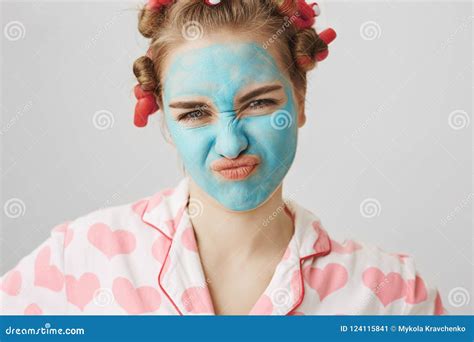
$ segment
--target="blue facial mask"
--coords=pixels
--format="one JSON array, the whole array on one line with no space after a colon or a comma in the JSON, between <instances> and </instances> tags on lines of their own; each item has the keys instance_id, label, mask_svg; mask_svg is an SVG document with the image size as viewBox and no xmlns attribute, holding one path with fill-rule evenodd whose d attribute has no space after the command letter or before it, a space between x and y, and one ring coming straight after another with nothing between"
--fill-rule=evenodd
<instances>
[{"instance_id":1,"label":"blue facial mask","mask_svg":"<svg viewBox=\"0 0 474 342\"><path fill-rule=\"evenodd\" d=\"M174 57L164 77L163 102L165 117L170 134L188 173L197 185L227 209L235 211L244 211L254 209L266 201L278 187L287 173L294 159L297 142L297 125L296 108L291 86L280 70L272 55L255 42L241 42L216 44L186 51ZM244 110L240 116L235 102L238 94L246 94L245 87L251 85L252 89L269 83L282 85L286 98L281 97L281 104L271 106L267 113L263 108L263 114L254 115L252 111ZM211 170L211 162L223 158L236 159L240 154L255 155L260 158L260 165L244 180L230 180L224 179ZM183 121L178 121L169 105L177 101L193 101L197 98L209 101L214 109L204 109L213 113L213 120L209 117L192 120L192 124ZM246 102L267 98L276 98L270 94L262 95ZM180 113L194 112L196 108L187 110L179 109Z\"/></svg>"}]
</instances>

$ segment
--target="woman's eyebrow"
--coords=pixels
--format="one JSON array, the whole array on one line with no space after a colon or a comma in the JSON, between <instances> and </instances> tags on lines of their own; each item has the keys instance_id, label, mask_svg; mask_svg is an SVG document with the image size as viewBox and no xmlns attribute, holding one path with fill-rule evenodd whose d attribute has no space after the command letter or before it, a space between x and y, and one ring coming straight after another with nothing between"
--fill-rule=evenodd
<instances>
[{"instance_id":1,"label":"woman's eyebrow","mask_svg":"<svg viewBox=\"0 0 474 342\"><path fill-rule=\"evenodd\" d=\"M267 85L253 90L238 99L237 104L239 106L243 104L249 100L260 95L284 88L280 85ZM209 106L206 102L200 101L178 101L170 104L169 105L170 108L193 109L197 110L206 108Z\"/></svg>"},{"instance_id":2,"label":"woman's eyebrow","mask_svg":"<svg viewBox=\"0 0 474 342\"><path fill-rule=\"evenodd\" d=\"M190 109L197 109L195 110L203 109L208 107L208 105L206 102L198 101L180 101L169 104L170 109L171 108L175 108Z\"/></svg>"},{"instance_id":3,"label":"woman's eyebrow","mask_svg":"<svg viewBox=\"0 0 474 342\"><path fill-rule=\"evenodd\" d=\"M245 95L238 99L237 104L238 106L243 104L249 100L260 95L273 91L282 89L282 85L267 85L269 86L264 86L251 91Z\"/></svg>"}]
</instances>

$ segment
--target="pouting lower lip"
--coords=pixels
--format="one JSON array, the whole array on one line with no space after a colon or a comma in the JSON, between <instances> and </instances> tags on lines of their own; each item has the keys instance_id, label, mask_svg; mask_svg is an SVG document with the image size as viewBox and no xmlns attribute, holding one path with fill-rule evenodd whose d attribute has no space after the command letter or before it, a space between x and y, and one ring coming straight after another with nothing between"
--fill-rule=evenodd
<instances>
[{"instance_id":1,"label":"pouting lower lip","mask_svg":"<svg viewBox=\"0 0 474 342\"><path fill-rule=\"evenodd\" d=\"M224 178L232 180L239 180L247 178L252 171L254 170L257 165L246 165L248 166L243 166L232 168L224 169L217 172L224 177Z\"/></svg>"}]
</instances>

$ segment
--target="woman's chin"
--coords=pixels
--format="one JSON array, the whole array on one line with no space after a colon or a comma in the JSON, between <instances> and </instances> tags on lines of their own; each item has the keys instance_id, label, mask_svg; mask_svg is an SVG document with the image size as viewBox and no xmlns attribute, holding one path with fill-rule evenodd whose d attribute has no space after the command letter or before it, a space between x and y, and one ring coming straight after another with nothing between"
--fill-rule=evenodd
<instances>
[{"instance_id":1,"label":"woman's chin","mask_svg":"<svg viewBox=\"0 0 474 342\"><path fill-rule=\"evenodd\" d=\"M262 205L269 196L271 194L267 194L259 190L259 188L243 186L238 187L236 186L232 186L224 188L226 189L216 194L211 195L219 204L229 211L240 212L250 211L255 209Z\"/></svg>"}]
</instances>

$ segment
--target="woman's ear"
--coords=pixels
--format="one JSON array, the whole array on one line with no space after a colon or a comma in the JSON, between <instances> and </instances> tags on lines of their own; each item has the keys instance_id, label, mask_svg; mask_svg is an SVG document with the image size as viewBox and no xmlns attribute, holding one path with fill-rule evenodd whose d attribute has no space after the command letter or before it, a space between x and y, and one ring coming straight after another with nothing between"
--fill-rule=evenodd
<instances>
[{"instance_id":1,"label":"woman's ear","mask_svg":"<svg viewBox=\"0 0 474 342\"><path fill-rule=\"evenodd\" d=\"M175 147L175 145L171 135L167 126L166 121L164 115L165 115L163 111L160 108L159 113L161 120L160 126L161 132L166 142L170 144L171 146Z\"/></svg>"},{"instance_id":2,"label":"woman's ear","mask_svg":"<svg viewBox=\"0 0 474 342\"><path fill-rule=\"evenodd\" d=\"M297 104L297 120L298 128L300 128L304 125L306 121L305 108L305 94L296 94Z\"/></svg>"}]
</instances>

